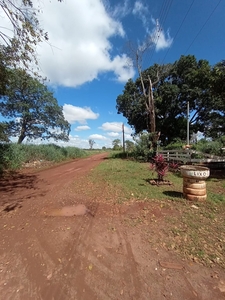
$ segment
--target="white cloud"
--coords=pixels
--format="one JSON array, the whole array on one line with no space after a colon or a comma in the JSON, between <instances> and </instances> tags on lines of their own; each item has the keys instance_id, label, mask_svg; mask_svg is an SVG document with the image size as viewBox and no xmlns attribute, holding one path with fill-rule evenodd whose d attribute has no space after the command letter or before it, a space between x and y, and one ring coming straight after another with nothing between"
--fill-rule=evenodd
<instances>
[{"instance_id":1,"label":"white cloud","mask_svg":"<svg viewBox=\"0 0 225 300\"><path fill-rule=\"evenodd\" d=\"M148 7L143 4L140 0L139 0L135 2L134 8L132 12L135 15L142 21L143 27L148 37L147 40L149 40L149 37L154 46L156 51L157 51L170 47L172 44L173 40L170 36L169 30L165 31L161 28L159 22L161 21L154 19L151 15L149 18L149 11ZM150 24L154 24L154 29L149 29L151 28ZM141 44L140 47L145 46L145 41L142 46Z\"/></svg>"},{"instance_id":2,"label":"white cloud","mask_svg":"<svg viewBox=\"0 0 225 300\"><path fill-rule=\"evenodd\" d=\"M85 120L90 119L94 120L97 119L99 116L99 114L92 111L91 108L87 107L80 107L74 106L70 104L64 104L63 107L63 113L65 118L68 122L72 124L76 122L80 123L81 124L86 124L87 121Z\"/></svg>"},{"instance_id":3,"label":"white cloud","mask_svg":"<svg viewBox=\"0 0 225 300\"><path fill-rule=\"evenodd\" d=\"M62 144L62 146L66 147L68 146L72 146L80 148L85 149L89 148L89 143L87 139L82 139L78 136L69 136L69 141L66 143Z\"/></svg>"},{"instance_id":4,"label":"white cloud","mask_svg":"<svg viewBox=\"0 0 225 300\"><path fill-rule=\"evenodd\" d=\"M85 125L81 126L78 126L73 130L77 131L81 131L88 130L91 128L89 126Z\"/></svg>"},{"instance_id":5,"label":"white cloud","mask_svg":"<svg viewBox=\"0 0 225 300\"><path fill-rule=\"evenodd\" d=\"M101 127L98 128L101 129L105 131L109 131L120 132L122 131L122 124L124 123L118 122L105 122L107 123L103 123Z\"/></svg>"},{"instance_id":6,"label":"white cloud","mask_svg":"<svg viewBox=\"0 0 225 300\"><path fill-rule=\"evenodd\" d=\"M114 71L117 76L117 80L120 82L126 82L128 79L133 78L134 74L135 76L135 72L133 68L131 68L130 59L127 55L123 54L125 55L119 56L117 55L112 62L113 68L114 66Z\"/></svg>"},{"instance_id":7,"label":"white cloud","mask_svg":"<svg viewBox=\"0 0 225 300\"><path fill-rule=\"evenodd\" d=\"M124 37L125 33L121 23L112 18L105 8L101 0L83 0L81 1L65 1L60 4L57 0L53 3L44 0L42 12L39 17L41 21L41 26L48 32L50 45L43 43L38 47L38 57L43 74L49 78L52 84L75 87L98 78L99 74L105 72L114 72L115 76L118 80L126 82L134 74L133 68L127 65L127 59L126 55L112 56L112 45L109 39L116 36Z\"/></svg>"},{"instance_id":8,"label":"white cloud","mask_svg":"<svg viewBox=\"0 0 225 300\"><path fill-rule=\"evenodd\" d=\"M170 37L169 30L165 33L162 29L158 34L157 39L155 39L155 47L156 51L162 50L166 48L168 48L172 45L173 39ZM155 30L154 36L156 34L157 34Z\"/></svg>"},{"instance_id":9,"label":"white cloud","mask_svg":"<svg viewBox=\"0 0 225 300\"><path fill-rule=\"evenodd\" d=\"M129 0L124 0L126 1L122 1L122 3L117 4L113 9L111 14L112 14L113 17L118 18L122 18L126 16L130 13L130 7Z\"/></svg>"},{"instance_id":10,"label":"white cloud","mask_svg":"<svg viewBox=\"0 0 225 300\"><path fill-rule=\"evenodd\" d=\"M144 48L145 49L153 47L157 51L162 50L168 48L172 45L173 40L174 39L170 37L170 33L168 29L166 33L165 33L163 29L161 28L159 23L158 20L151 18L151 22L153 23L154 27L152 30L149 30L147 26L145 29L146 29L147 37L142 44L139 45L140 52L141 50L142 52Z\"/></svg>"},{"instance_id":11,"label":"white cloud","mask_svg":"<svg viewBox=\"0 0 225 300\"><path fill-rule=\"evenodd\" d=\"M101 129L105 131L119 132L122 132L122 124L124 123L120 122L105 122L107 123L103 123L101 127L98 128ZM126 126L124 126L124 132L128 133L132 133L132 129Z\"/></svg>"},{"instance_id":12,"label":"white cloud","mask_svg":"<svg viewBox=\"0 0 225 300\"><path fill-rule=\"evenodd\" d=\"M97 134L93 134L89 136L90 139L103 140L107 140L107 138L105 136Z\"/></svg>"},{"instance_id":13,"label":"white cloud","mask_svg":"<svg viewBox=\"0 0 225 300\"><path fill-rule=\"evenodd\" d=\"M125 134L125 140L129 140L134 141L132 136L130 135L132 134Z\"/></svg>"},{"instance_id":14,"label":"white cloud","mask_svg":"<svg viewBox=\"0 0 225 300\"><path fill-rule=\"evenodd\" d=\"M141 1L136 1L134 5L134 7L132 13L138 17L142 22L144 27L146 27L148 25L148 21L147 17L148 13L148 7L144 5Z\"/></svg>"},{"instance_id":15,"label":"white cloud","mask_svg":"<svg viewBox=\"0 0 225 300\"><path fill-rule=\"evenodd\" d=\"M118 137L120 134L117 132L108 132L107 135L111 137Z\"/></svg>"}]
</instances>

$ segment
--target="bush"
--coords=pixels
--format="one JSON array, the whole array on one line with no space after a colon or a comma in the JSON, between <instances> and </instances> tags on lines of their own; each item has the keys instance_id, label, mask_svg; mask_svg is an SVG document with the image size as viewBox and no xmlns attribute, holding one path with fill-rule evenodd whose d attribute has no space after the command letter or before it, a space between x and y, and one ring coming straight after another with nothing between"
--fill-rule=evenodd
<instances>
[{"instance_id":1,"label":"bush","mask_svg":"<svg viewBox=\"0 0 225 300\"><path fill-rule=\"evenodd\" d=\"M202 139L196 144L194 148L198 151L201 152L208 154L215 155L219 155L217 156L223 155L222 151L223 145L223 143L221 139L218 139L214 141L209 141Z\"/></svg>"},{"instance_id":2,"label":"bush","mask_svg":"<svg viewBox=\"0 0 225 300\"><path fill-rule=\"evenodd\" d=\"M1 144L0 147L0 154L1 164L1 168L5 169L9 169L13 170L18 169L22 166L23 162L27 160L27 153L23 146L18 144Z\"/></svg>"},{"instance_id":3,"label":"bush","mask_svg":"<svg viewBox=\"0 0 225 300\"><path fill-rule=\"evenodd\" d=\"M162 154L158 154L160 155L156 155L153 159L153 161L150 165L150 169L155 171L156 172L158 177L158 181L163 181L164 179L164 178L169 170L173 172L177 171L178 167L178 164L173 162L171 163L169 163L167 162Z\"/></svg>"},{"instance_id":4,"label":"bush","mask_svg":"<svg viewBox=\"0 0 225 300\"><path fill-rule=\"evenodd\" d=\"M135 139L135 141L136 143L133 151L132 154L136 160L142 161L146 162L151 160L154 152L152 148L152 144L150 140L150 134L146 133L142 133L144 134L139 135L139 137Z\"/></svg>"},{"instance_id":5,"label":"bush","mask_svg":"<svg viewBox=\"0 0 225 300\"><path fill-rule=\"evenodd\" d=\"M179 139L176 139L169 144L165 147L163 148L166 150L182 150L183 146L185 143L185 142L178 138Z\"/></svg>"}]
</instances>

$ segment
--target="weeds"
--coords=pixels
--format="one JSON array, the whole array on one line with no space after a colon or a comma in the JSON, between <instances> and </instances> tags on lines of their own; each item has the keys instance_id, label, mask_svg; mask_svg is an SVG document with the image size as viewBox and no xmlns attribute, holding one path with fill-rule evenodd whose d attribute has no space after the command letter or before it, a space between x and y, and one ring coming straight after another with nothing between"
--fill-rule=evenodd
<instances>
[{"instance_id":1,"label":"weeds","mask_svg":"<svg viewBox=\"0 0 225 300\"><path fill-rule=\"evenodd\" d=\"M72 159L88 155L86 151L80 149L75 147L61 147L54 144L36 145L28 144L30 145L24 144L0 144L0 169L3 170L5 169L14 170L18 169L22 167L24 163L43 160L45 161L58 162L70 159Z\"/></svg>"}]
</instances>

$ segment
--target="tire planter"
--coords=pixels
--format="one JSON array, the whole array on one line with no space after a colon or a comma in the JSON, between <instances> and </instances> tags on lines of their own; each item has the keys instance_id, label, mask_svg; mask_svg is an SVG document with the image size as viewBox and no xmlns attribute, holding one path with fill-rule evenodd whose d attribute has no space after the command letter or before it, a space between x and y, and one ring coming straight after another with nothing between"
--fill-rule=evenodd
<instances>
[{"instance_id":1,"label":"tire planter","mask_svg":"<svg viewBox=\"0 0 225 300\"><path fill-rule=\"evenodd\" d=\"M210 174L210 170L209 169L205 167L188 165L185 165L180 167L182 178L183 176L183 194L185 198L191 201L204 201L207 199L206 184L205 179L207 179L208 178Z\"/></svg>"},{"instance_id":2,"label":"tire planter","mask_svg":"<svg viewBox=\"0 0 225 300\"><path fill-rule=\"evenodd\" d=\"M183 187L191 188L196 189L205 189L206 187L206 182L203 180L197 180L184 177L183 178Z\"/></svg>"}]
</instances>

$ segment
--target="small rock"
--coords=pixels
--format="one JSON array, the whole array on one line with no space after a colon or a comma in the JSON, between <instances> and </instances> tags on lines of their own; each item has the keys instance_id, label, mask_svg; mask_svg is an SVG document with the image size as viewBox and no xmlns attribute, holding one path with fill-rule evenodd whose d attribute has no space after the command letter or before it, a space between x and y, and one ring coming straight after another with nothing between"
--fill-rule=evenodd
<instances>
[{"instance_id":1,"label":"small rock","mask_svg":"<svg viewBox=\"0 0 225 300\"><path fill-rule=\"evenodd\" d=\"M191 207L195 209L199 209L200 208L195 205L191 205Z\"/></svg>"}]
</instances>

